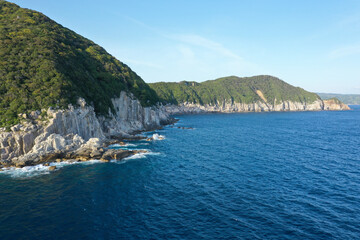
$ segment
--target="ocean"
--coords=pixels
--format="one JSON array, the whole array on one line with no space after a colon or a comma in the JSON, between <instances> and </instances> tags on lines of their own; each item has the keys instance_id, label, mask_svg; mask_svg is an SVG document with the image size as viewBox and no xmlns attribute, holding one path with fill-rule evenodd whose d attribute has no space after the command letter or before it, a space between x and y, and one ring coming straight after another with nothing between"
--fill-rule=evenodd
<instances>
[{"instance_id":1,"label":"ocean","mask_svg":"<svg viewBox=\"0 0 360 240\"><path fill-rule=\"evenodd\" d=\"M176 116L180 120L176 124L148 134L158 133L165 136L165 140L149 142L143 141L128 142L126 146L112 146L133 149L149 149L150 154L139 154L119 162L101 163L97 160L79 164L58 164L58 170L50 173L46 168L40 166L0 173L0 239L200 239L360 239L360 106L353 106L353 111L313 112L251 113L237 114L205 114ZM193 129L181 129L186 126Z\"/></svg>"}]
</instances>

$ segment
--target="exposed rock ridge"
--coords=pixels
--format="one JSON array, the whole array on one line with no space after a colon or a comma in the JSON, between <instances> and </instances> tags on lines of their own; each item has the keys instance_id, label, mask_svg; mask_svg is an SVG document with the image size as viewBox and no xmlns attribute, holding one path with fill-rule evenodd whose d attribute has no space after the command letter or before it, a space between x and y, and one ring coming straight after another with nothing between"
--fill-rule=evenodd
<instances>
[{"instance_id":1,"label":"exposed rock ridge","mask_svg":"<svg viewBox=\"0 0 360 240\"><path fill-rule=\"evenodd\" d=\"M230 101L226 101L223 103L218 103L214 105L203 105L191 103L183 103L176 105L169 104L165 106L166 111L170 114L183 114L190 113L213 112L221 112L225 113L238 112L260 112L283 111L310 111L333 110L349 110L350 108L345 104L332 101L330 103L326 100L323 101L319 99L311 103L301 102L284 101L279 104L272 104L268 102L264 101L259 101L252 103L238 103Z\"/></svg>"},{"instance_id":2,"label":"exposed rock ridge","mask_svg":"<svg viewBox=\"0 0 360 240\"><path fill-rule=\"evenodd\" d=\"M89 148L89 144L96 147L107 139L114 137L125 137L134 132L147 130L158 127L170 121L170 117L164 108L155 106L151 107L143 107L133 95L122 91L119 98L112 99L115 109L115 113L106 118L96 116L93 107L87 105L84 100L79 99L79 107L74 107L70 104L68 109L64 110L56 110L48 109L47 114L48 118L48 122L41 122L33 119L32 121L12 127L10 132L0 131L1 163L32 161L35 162L47 155L56 153L74 151L83 147Z\"/></svg>"},{"instance_id":3,"label":"exposed rock ridge","mask_svg":"<svg viewBox=\"0 0 360 240\"><path fill-rule=\"evenodd\" d=\"M324 110L350 110L350 107L346 104L345 104L337 99L338 98L331 98L333 99L323 100L324 104Z\"/></svg>"}]
</instances>

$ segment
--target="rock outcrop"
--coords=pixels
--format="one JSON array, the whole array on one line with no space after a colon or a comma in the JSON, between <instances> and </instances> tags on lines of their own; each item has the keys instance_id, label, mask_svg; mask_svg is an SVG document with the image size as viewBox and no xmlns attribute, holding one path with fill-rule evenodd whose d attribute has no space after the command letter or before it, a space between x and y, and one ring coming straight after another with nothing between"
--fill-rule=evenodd
<instances>
[{"instance_id":1,"label":"rock outcrop","mask_svg":"<svg viewBox=\"0 0 360 240\"><path fill-rule=\"evenodd\" d=\"M301 102L284 101L279 104L273 104L265 101L265 100L252 103L248 104L244 103L238 103L230 101L225 101L224 103L220 103L213 105L203 105L191 103L182 103L178 105L169 104L165 106L166 112L173 115L180 114L196 113L215 112L231 113L232 112L260 112L283 111L310 111L333 110L348 110L350 109L347 105L335 100L321 100L319 99L311 103Z\"/></svg>"},{"instance_id":2,"label":"rock outcrop","mask_svg":"<svg viewBox=\"0 0 360 240\"><path fill-rule=\"evenodd\" d=\"M0 131L1 164L7 165L16 163L31 164L48 159L54 159L69 154L66 158L73 157L88 155L95 158L103 156L99 149L106 139L122 137L126 137L135 132L153 129L169 122L170 120L169 114L161 107L143 107L133 95L122 91L119 98L112 99L116 113L110 113L108 117L96 116L93 107L87 105L84 100L79 99L78 108L71 105L65 110L61 110L47 109L47 120L38 121L40 120L29 119L23 123L13 126L10 132Z\"/></svg>"},{"instance_id":3,"label":"rock outcrop","mask_svg":"<svg viewBox=\"0 0 360 240\"><path fill-rule=\"evenodd\" d=\"M331 99L323 100L324 104L324 110L350 110L350 107L337 99L338 98L333 98Z\"/></svg>"}]
</instances>

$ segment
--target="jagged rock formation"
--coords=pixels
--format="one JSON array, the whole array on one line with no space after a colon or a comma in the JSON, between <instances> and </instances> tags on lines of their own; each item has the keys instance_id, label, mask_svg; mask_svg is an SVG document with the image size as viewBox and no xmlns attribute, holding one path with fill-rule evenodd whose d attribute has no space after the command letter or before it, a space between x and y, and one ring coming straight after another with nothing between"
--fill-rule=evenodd
<instances>
[{"instance_id":1,"label":"jagged rock formation","mask_svg":"<svg viewBox=\"0 0 360 240\"><path fill-rule=\"evenodd\" d=\"M260 101L253 103L248 104L244 103L224 102L226 103L211 105L204 105L189 103L183 103L179 105L175 105L169 104L165 106L166 111L170 114L183 114L190 113L213 112L222 112L226 113L237 112L259 112L282 111L310 111L323 110L324 103L320 99L310 104L305 104L297 102L286 101L280 104L275 105Z\"/></svg>"},{"instance_id":2,"label":"jagged rock formation","mask_svg":"<svg viewBox=\"0 0 360 240\"><path fill-rule=\"evenodd\" d=\"M338 103L333 100L317 100L314 102L309 104L297 102L286 101L280 104L274 105L264 102L259 101L254 103L249 104L241 103L234 103L230 102L226 103L211 105L204 105L189 103L184 103L177 105L169 104L165 106L166 112L173 115L178 114L198 113L213 112L221 112L225 113L238 112L260 112L283 111L314 111L329 110L333 111L340 110L351 110L347 105L342 103Z\"/></svg>"},{"instance_id":3,"label":"jagged rock formation","mask_svg":"<svg viewBox=\"0 0 360 240\"><path fill-rule=\"evenodd\" d=\"M332 99L323 100L324 104L324 110L350 110L350 107L342 102L336 98L330 98Z\"/></svg>"},{"instance_id":4,"label":"jagged rock formation","mask_svg":"<svg viewBox=\"0 0 360 240\"><path fill-rule=\"evenodd\" d=\"M32 162L30 163L38 162L53 155L54 157L73 152L83 151L90 148L89 154L101 147L103 142L108 139L116 137L126 137L130 134L137 131L142 131L157 128L169 122L171 118L161 107L143 107L137 99L132 95L125 92L121 92L120 97L112 100L116 111L110 117L96 116L93 107L87 106L84 100L79 99L79 107L74 108L71 104L67 110L56 110L48 109L47 113L48 121L39 121L32 119L32 122L26 122L22 124L15 125L9 133L3 130L0 133L1 159L2 164ZM79 156L78 152L72 156Z\"/></svg>"}]
</instances>

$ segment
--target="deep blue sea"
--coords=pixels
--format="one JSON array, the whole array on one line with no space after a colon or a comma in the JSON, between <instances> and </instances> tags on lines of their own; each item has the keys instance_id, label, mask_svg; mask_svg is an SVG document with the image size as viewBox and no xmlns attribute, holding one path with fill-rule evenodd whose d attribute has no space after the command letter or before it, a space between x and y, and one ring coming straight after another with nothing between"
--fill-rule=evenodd
<instances>
[{"instance_id":1,"label":"deep blue sea","mask_svg":"<svg viewBox=\"0 0 360 240\"><path fill-rule=\"evenodd\" d=\"M152 154L136 156L121 162L104 163L92 162L59 167L57 171L50 173L40 168L0 173L0 239L200 239L360 239L360 107L353 106L356 110L340 112L303 112L189 115L177 116L180 120L174 127L169 126L156 132L165 136L166 140L149 142L141 141L129 143L127 148L149 149ZM183 126L195 129L178 129Z\"/></svg>"}]
</instances>

